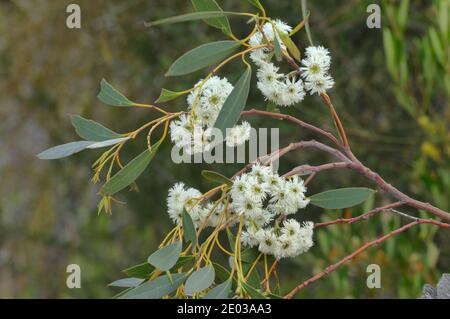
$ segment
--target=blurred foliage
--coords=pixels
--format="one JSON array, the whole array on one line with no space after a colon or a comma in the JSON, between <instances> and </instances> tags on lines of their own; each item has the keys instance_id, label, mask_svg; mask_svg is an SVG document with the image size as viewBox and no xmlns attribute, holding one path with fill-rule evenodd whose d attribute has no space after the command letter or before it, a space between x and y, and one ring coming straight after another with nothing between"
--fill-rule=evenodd
<instances>
[{"instance_id":1,"label":"blurred foliage","mask_svg":"<svg viewBox=\"0 0 450 319\"><path fill-rule=\"evenodd\" d=\"M170 155L170 145L166 143L146 173L139 180L140 193L125 193L120 196L128 205L116 205L112 216L96 215L97 187L89 185L91 164L98 154L86 152L67 160L51 163L38 161L34 155L47 147L75 139L75 134L70 126L69 115L76 114L95 119L120 132L125 132L144 122L152 113L145 110L128 110L109 108L96 101L100 80L104 77L135 101L150 102L157 98L162 87L174 90L185 89L197 81L201 74L185 77L176 82L163 76L173 60L192 47L223 36L200 22L146 29L142 26L145 21L191 11L190 1L174 0L122 0L76 1L82 7L82 30L70 30L65 27L66 7L72 1L0 0L0 134L0 172L2 179L0 205L0 297L112 297L115 291L105 285L121 276L120 271L147 258L170 227L165 204L167 189L179 179L205 191L211 185L200 177L200 169L214 169L230 176L241 165L176 165L166 160ZM366 28L367 7L372 1L332 1L310 1L312 35L315 41L330 48L334 59L332 72L337 84L331 93L335 105L342 116L355 152L367 165L404 191L448 210L450 197L449 150L449 50L448 1L382 1L383 30ZM299 297L418 297L424 283L433 283L450 268L449 236L428 225L423 225L368 251L334 273L303 290ZM400 217L385 214L351 226L339 225L317 231L315 248L291 262L282 263L279 273L287 289L348 254L364 243L400 225ZM310 187L311 193L331 188L369 185L362 177L346 172L330 172L319 176ZM288 112L333 131L333 125L326 110L317 98L311 97ZM262 0L271 16L279 17L293 25L301 20L300 1ZM382 203L378 200L357 208L340 212L308 209L304 219L325 220L353 216ZM299 152L288 156L280 164L283 171L301 163L318 164L328 160L321 155ZM295 140L313 138L310 133L280 121L282 145ZM370 290L366 286L366 266L373 263L381 264L383 288ZM78 263L82 270L82 288L70 290L65 285L67 264ZM225 10L252 10L246 1L218 1ZM234 21L233 30L242 36L247 30L245 21ZM142 144L136 143L125 151L131 158L142 149ZM263 99L255 93L250 106L264 108ZM269 126L274 122L252 119L254 126ZM224 70L232 81L237 77L232 66ZM297 36L299 46L307 46L306 35ZM181 99L169 107L174 110L183 108Z\"/></svg>"}]
</instances>

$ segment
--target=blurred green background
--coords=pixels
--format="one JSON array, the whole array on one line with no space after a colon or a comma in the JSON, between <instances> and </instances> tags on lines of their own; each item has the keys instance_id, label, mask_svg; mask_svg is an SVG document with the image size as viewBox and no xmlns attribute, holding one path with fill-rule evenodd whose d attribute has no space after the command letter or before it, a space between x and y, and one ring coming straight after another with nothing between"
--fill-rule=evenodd
<instances>
[{"instance_id":1,"label":"blurred green background","mask_svg":"<svg viewBox=\"0 0 450 319\"><path fill-rule=\"evenodd\" d=\"M1 0L0 5L0 298L110 298L118 291L107 287L108 283L123 276L121 269L144 261L171 227L165 204L167 190L178 180L205 191L212 186L199 177L200 170L209 168L231 175L240 165L176 165L169 161L171 143L166 143L151 166L139 180L140 193L124 193L119 196L127 205L115 205L112 217L96 213L98 187L90 184L90 166L99 154L95 151L82 153L62 161L46 162L37 160L35 154L51 146L75 140L76 136L70 125L69 115L77 114L94 119L119 132L128 131L147 121L154 114L146 110L109 108L96 101L100 80L104 77L134 101L153 102L163 87L175 90L190 88L204 73L168 80L163 76L172 61L186 51L200 44L223 38L221 33L200 22L145 29L142 22L192 11L189 0L103 0L87 1ZM337 84L330 93L348 131L351 144L360 159L402 190L423 200L429 201L446 210L450 210L450 116L449 99L450 85L448 1L328 1L309 1L312 34L316 43L330 48L333 58L332 74ZM442 273L450 270L449 234L427 225L422 225L369 250L336 272L303 290L298 297L308 298L417 298L424 283L435 284ZM334 226L315 232L316 245L309 253L282 263L279 273L286 290L343 257L364 243L400 225L400 217L386 214L358 224ZM328 172L318 177L310 187L310 194L330 188L371 185L361 177L349 172ZM309 97L301 104L288 112L333 131L329 115L317 97ZM271 17L279 17L293 26L301 20L300 1L262 0ZM318 221L359 214L373 206L388 201L379 197L359 207L341 212L307 209L299 218ZM320 154L290 153L280 164L283 171L302 163L318 164L328 160ZM67 4L76 2L82 8L82 30L70 30L65 26ZM285 123L275 123L280 126L283 146L294 140L314 138L310 133ZM366 267L374 262L382 268L382 289L366 288ZM79 263L82 271L82 289L66 288L66 266ZM382 29L368 29L366 7L372 3L380 4L382 12ZM246 1L218 1L225 10L236 11L253 10ZM232 19L235 33L242 36L249 30L244 21ZM143 144L135 143L126 149L129 158L143 149ZM263 100L255 90L250 105L265 108ZM172 110L183 110L185 102L181 99L167 106ZM269 127L274 122L251 119L253 126ZM308 45L304 32L294 38L300 47ZM238 64L226 69L226 74L233 81Z\"/></svg>"}]
</instances>

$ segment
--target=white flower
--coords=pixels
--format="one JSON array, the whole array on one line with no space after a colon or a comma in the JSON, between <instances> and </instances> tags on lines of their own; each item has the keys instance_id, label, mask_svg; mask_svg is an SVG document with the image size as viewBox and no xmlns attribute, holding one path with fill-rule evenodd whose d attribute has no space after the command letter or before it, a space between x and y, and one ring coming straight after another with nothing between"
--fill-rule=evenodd
<instances>
[{"instance_id":1,"label":"white flower","mask_svg":"<svg viewBox=\"0 0 450 319\"><path fill-rule=\"evenodd\" d=\"M268 185L265 183L261 183L257 178L252 176L247 181L248 185L247 189L244 194L244 196L257 203L261 202L266 198L268 190Z\"/></svg>"},{"instance_id":2,"label":"white flower","mask_svg":"<svg viewBox=\"0 0 450 319\"><path fill-rule=\"evenodd\" d=\"M221 78L217 76L213 76L203 83L204 80L200 80L196 85L196 88L187 96L188 109L191 110L195 104L194 112L196 115L196 119L202 118L201 113L209 112L210 117L204 125L211 126L215 123L215 118L229 95L233 89L233 87L226 78Z\"/></svg>"},{"instance_id":3,"label":"white flower","mask_svg":"<svg viewBox=\"0 0 450 319\"><path fill-rule=\"evenodd\" d=\"M278 81L276 80L278 80L283 77L283 74L278 73L279 68L277 67L272 63L265 63L258 69L257 74L258 81L262 83L264 85L272 85Z\"/></svg>"},{"instance_id":4,"label":"white flower","mask_svg":"<svg viewBox=\"0 0 450 319\"><path fill-rule=\"evenodd\" d=\"M290 106L297 103L301 102L304 98L305 94L303 87L303 83L301 79L297 79L293 78L291 79L287 78L286 80L281 87L282 87L282 90L281 95L283 98L278 105L283 106Z\"/></svg>"},{"instance_id":5,"label":"white flower","mask_svg":"<svg viewBox=\"0 0 450 319\"><path fill-rule=\"evenodd\" d=\"M255 235L259 243L258 250L263 253L266 254L273 254L277 251L278 247L278 241L276 236L273 232L272 229L268 228L270 229L260 229Z\"/></svg>"},{"instance_id":6,"label":"white flower","mask_svg":"<svg viewBox=\"0 0 450 319\"><path fill-rule=\"evenodd\" d=\"M282 226L281 232L282 234L291 237L297 237L300 235L301 227L300 223L293 219L288 219L283 222L283 228Z\"/></svg>"},{"instance_id":7,"label":"white flower","mask_svg":"<svg viewBox=\"0 0 450 319\"><path fill-rule=\"evenodd\" d=\"M329 50L321 46L311 46L306 48L306 57L309 58L315 58L322 62L323 65L329 67L331 63L331 59Z\"/></svg>"},{"instance_id":8,"label":"white flower","mask_svg":"<svg viewBox=\"0 0 450 319\"><path fill-rule=\"evenodd\" d=\"M298 253L298 244L295 240L295 238L284 235L281 235L281 236L277 238L277 249L274 253L275 258L279 259L289 257L295 257Z\"/></svg>"},{"instance_id":9,"label":"white flower","mask_svg":"<svg viewBox=\"0 0 450 319\"><path fill-rule=\"evenodd\" d=\"M170 133L172 142L174 142L178 147L182 148L190 144L191 144L192 136L191 129L189 121L189 117L185 115L181 115L179 119L170 123Z\"/></svg>"},{"instance_id":10,"label":"white flower","mask_svg":"<svg viewBox=\"0 0 450 319\"><path fill-rule=\"evenodd\" d=\"M334 80L328 75L320 75L311 80L306 80L305 85L306 89L312 94L316 93L319 94L324 93L328 90L332 88L334 84Z\"/></svg>"},{"instance_id":11,"label":"white flower","mask_svg":"<svg viewBox=\"0 0 450 319\"><path fill-rule=\"evenodd\" d=\"M247 219L246 224L248 228L252 227L258 229L259 229L269 224L273 219L274 215L270 211L262 209L259 213L254 215Z\"/></svg>"},{"instance_id":12,"label":"white flower","mask_svg":"<svg viewBox=\"0 0 450 319\"><path fill-rule=\"evenodd\" d=\"M302 65L301 69L303 78L306 80L305 85L306 89L312 94L317 93L319 94L324 93L329 89L333 87L334 81L328 73L331 64L331 60L330 55L328 50L323 47L319 46L315 47L311 46L306 49L306 58L302 60Z\"/></svg>"},{"instance_id":13,"label":"white flower","mask_svg":"<svg viewBox=\"0 0 450 319\"><path fill-rule=\"evenodd\" d=\"M244 144L246 141L250 139L251 129L251 127L249 123L245 121L244 120L241 124L234 127L227 131L228 135L226 137L226 145L230 147L233 147Z\"/></svg>"},{"instance_id":14,"label":"white flower","mask_svg":"<svg viewBox=\"0 0 450 319\"><path fill-rule=\"evenodd\" d=\"M262 204L251 199L252 198L245 197L241 197L236 200L233 201L233 208L239 215L243 215L248 218L257 215L261 212L262 206Z\"/></svg>"},{"instance_id":15,"label":"white flower","mask_svg":"<svg viewBox=\"0 0 450 319\"><path fill-rule=\"evenodd\" d=\"M233 200L237 200L242 197L244 197L245 192L248 190L249 186L247 180L248 182L248 175L246 174L242 174L244 175L239 176L234 179L233 184L231 190L231 196Z\"/></svg>"},{"instance_id":16,"label":"white flower","mask_svg":"<svg viewBox=\"0 0 450 319\"><path fill-rule=\"evenodd\" d=\"M313 232L314 224L311 222L305 222L300 230L300 233L297 239L298 239L298 243L299 249L298 248L299 253L303 253L309 250L314 244L312 237L313 236Z\"/></svg>"},{"instance_id":17,"label":"white flower","mask_svg":"<svg viewBox=\"0 0 450 319\"><path fill-rule=\"evenodd\" d=\"M272 168L272 167L264 165L259 164L261 163L257 163L252 166L252 171L251 169L250 175L255 177L257 178L259 182L264 183L268 182L273 175Z\"/></svg>"},{"instance_id":18,"label":"white flower","mask_svg":"<svg viewBox=\"0 0 450 319\"><path fill-rule=\"evenodd\" d=\"M274 192L277 191L278 188L283 186L284 181L283 177L282 179L278 174L272 174L268 179L267 181L266 181L269 186L269 187L270 192Z\"/></svg>"},{"instance_id":19,"label":"white flower","mask_svg":"<svg viewBox=\"0 0 450 319\"><path fill-rule=\"evenodd\" d=\"M243 231L241 234L241 241L243 245L251 248L257 246L259 243L255 236L255 231L254 233L253 228L249 228L247 231Z\"/></svg>"},{"instance_id":20,"label":"white flower","mask_svg":"<svg viewBox=\"0 0 450 319\"><path fill-rule=\"evenodd\" d=\"M322 76L328 72L330 65L328 64L324 61L315 57L310 57L312 58L307 58L302 60L302 65L304 66L300 68L303 77L308 80L313 80L321 76Z\"/></svg>"},{"instance_id":21,"label":"white flower","mask_svg":"<svg viewBox=\"0 0 450 319\"><path fill-rule=\"evenodd\" d=\"M182 183L177 183L169 190L169 194L167 199L168 209L168 213L171 218L175 224L181 225L184 209L191 211L196 206L197 202L196 198L200 197L201 193L196 189L193 188L185 189L185 185Z\"/></svg>"}]
</instances>

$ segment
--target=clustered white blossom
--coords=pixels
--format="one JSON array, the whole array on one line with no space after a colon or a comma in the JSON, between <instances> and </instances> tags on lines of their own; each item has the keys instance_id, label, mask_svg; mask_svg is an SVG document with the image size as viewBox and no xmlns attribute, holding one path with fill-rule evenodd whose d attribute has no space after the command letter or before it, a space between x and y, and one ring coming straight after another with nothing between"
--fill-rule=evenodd
<instances>
[{"instance_id":1,"label":"clustered white blossom","mask_svg":"<svg viewBox=\"0 0 450 319\"><path fill-rule=\"evenodd\" d=\"M301 178L296 176L288 178L281 177L272 171L271 167L257 164L252 167L251 172L242 175L234 179L230 192L231 202L227 209L228 217L224 213L225 205L197 201L201 194L198 190L191 188L186 188L183 183L179 183L169 190L168 203L168 212L174 223L181 225L184 209L189 212L196 227L203 225L214 227L226 222L231 225L237 222L240 216L244 219L245 229L241 235L241 242L247 247L257 247L260 252L273 255L277 259L288 257L294 257L309 250L313 245L313 222L306 222L301 225L296 219L286 219L287 215L294 215L298 210L306 207L310 201L305 196L306 189Z\"/></svg>"},{"instance_id":2,"label":"clustered white blossom","mask_svg":"<svg viewBox=\"0 0 450 319\"><path fill-rule=\"evenodd\" d=\"M257 86L266 99L274 103L279 106L290 106L300 102L304 99L305 93L305 88L310 94L319 93L324 93L334 85L334 81L328 73L331 63L331 59L328 50L320 46L311 46L306 49L306 58L302 60L301 75L302 79L294 73L286 74L280 72L278 67L271 62L274 54L273 50L267 47L256 49L250 53L250 57L258 68L257 75L258 81ZM276 36L282 50L286 50L285 46L281 40L278 34L284 34L288 35L292 28L281 20L276 20L272 23L266 23L263 25L262 32L257 32L250 38L249 43L252 46L259 46L269 42L273 43Z\"/></svg>"},{"instance_id":3,"label":"clustered white blossom","mask_svg":"<svg viewBox=\"0 0 450 319\"><path fill-rule=\"evenodd\" d=\"M200 202L199 199L202 195L200 191L194 188L187 188L184 183L181 182L174 185L169 191L167 200L168 208L168 213L173 222L177 225L182 225L182 217L185 209L189 213L196 228L198 228L206 222L205 226L216 227L221 223L221 217L225 207L221 203L215 206L213 203L207 202Z\"/></svg>"},{"instance_id":4,"label":"clustered white blossom","mask_svg":"<svg viewBox=\"0 0 450 319\"><path fill-rule=\"evenodd\" d=\"M200 80L193 91L189 94L187 99L188 109L191 113L190 115L183 115L177 120L171 122L170 127L171 140L180 148L185 149L188 154L193 154L211 150L213 146L213 127L218 116L226 100L233 89L233 85L229 83L227 79L216 76L212 76L206 81ZM232 128L226 137L226 142L228 146L233 147L244 143L249 139L251 126L248 122L241 122L243 123Z\"/></svg>"},{"instance_id":5,"label":"clustered white blossom","mask_svg":"<svg viewBox=\"0 0 450 319\"><path fill-rule=\"evenodd\" d=\"M246 229L242 234L241 240L244 245L250 247L257 247L260 252L273 255L278 259L288 257L294 257L312 248L313 223L307 222L302 225L294 219L286 219L287 215L294 215L298 210L306 207L310 201L305 196L306 189L301 178L297 176L289 178L281 177L272 171L271 167L255 164L249 174L243 174L235 179L231 191L232 204L231 208L240 216L244 217ZM276 220L273 227L270 223L276 219L283 220L282 224Z\"/></svg>"}]
</instances>

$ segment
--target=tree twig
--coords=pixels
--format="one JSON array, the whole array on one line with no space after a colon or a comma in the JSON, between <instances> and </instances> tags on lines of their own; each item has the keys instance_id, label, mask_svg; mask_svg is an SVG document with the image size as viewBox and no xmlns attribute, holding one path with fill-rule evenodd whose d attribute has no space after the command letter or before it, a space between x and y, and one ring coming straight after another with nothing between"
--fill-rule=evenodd
<instances>
[{"instance_id":1,"label":"tree twig","mask_svg":"<svg viewBox=\"0 0 450 319\"><path fill-rule=\"evenodd\" d=\"M325 269L296 287L289 293L285 297L286 299L290 299L295 296L296 293L308 285L312 283L334 271L344 264L363 252L370 247L378 245L390 238L407 230L417 225L422 224L432 224L442 228L450 228L450 224L443 223L435 220L425 219L417 219L417 220L407 224L377 239L372 241L365 244L349 255L334 264L329 266Z\"/></svg>"}]
</instances>

